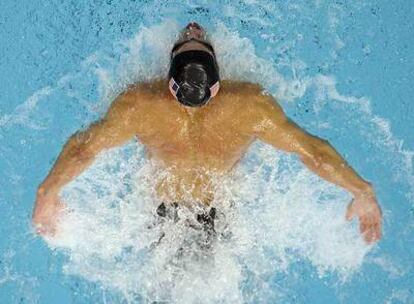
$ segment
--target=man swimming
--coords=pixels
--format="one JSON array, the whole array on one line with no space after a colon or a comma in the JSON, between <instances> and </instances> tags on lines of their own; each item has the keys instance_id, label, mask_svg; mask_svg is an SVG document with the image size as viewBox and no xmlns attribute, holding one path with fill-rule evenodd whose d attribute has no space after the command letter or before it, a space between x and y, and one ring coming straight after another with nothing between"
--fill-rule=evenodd
<instances>
[{"instance_id":1,"label":"man swimming","mask_svg":"<svg viewBox=\"0 0 414 304\"><path fill-rule=\"evenodd\" d=\"M256 138L283 151L296 153L307 167L322 178L351 192L354 198L348 207L346 217L350 220L354 215L359 217L361 233L367 242L371 243L381 238L382 215L372 186L355 172L328 142L305 132L286 117L278 103L258 85L250 83L220 80L219 69L214 49L201 26L193 22L186 26L172 50L168 79L134 85L116 98L104 118L90 126L87 130L74 134L65 145L53 168L38 189L36 202L33 214L33 222L37 232L42 235L54 235L58 217L65 208L58 195L63 186L78 176L92 163L99 152L125 143L137 136L140 142L144 144L149 158L156 161L171 173L164 179L158 180L155 186L157 197L161 203L156 211L159 216L165 217L168 212L180 205L190 206L196 202L208 206L215 196L212 175L227 175L237 163ZM196 216L208 231L214 229L215 209L210 208L208 212Z\"/></svg>"}]
</instances>

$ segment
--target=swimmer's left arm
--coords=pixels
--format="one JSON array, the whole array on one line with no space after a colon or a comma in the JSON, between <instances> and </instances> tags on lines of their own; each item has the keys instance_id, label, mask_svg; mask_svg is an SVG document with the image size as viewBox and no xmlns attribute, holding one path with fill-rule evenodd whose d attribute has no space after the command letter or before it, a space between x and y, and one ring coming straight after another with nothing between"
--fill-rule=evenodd
<instances>
[{"instance_id":1,"label":"swimmer's left arm","mask_svg":"<svg viewBox=\"0 0 414 304\"><path fill-rule=\"evenodd\" d=\"M270 144L279 149L289 152L296 153L307 167L315 173L326 180L344 188L353 194L354 198L348 208L346 217L350 220L355 215L359 217L360 223L360 230L367 242L373 242L381 238L381 211L376 199L373 188L370 183L361 178L347 163L335 149L325 140L319 138L308 133L287 118L278 104L269 96L264 96L264 100L259 105L260 119L254 131L257 137L263 141Z\"/></svg>"}]
</instances>

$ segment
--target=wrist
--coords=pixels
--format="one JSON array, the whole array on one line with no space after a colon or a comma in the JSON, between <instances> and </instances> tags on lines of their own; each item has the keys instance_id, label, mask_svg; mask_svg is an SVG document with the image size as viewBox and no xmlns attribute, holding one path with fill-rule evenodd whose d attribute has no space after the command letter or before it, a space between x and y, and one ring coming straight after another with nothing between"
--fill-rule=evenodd
<instances>
[{"instance_id":1,"label":"wrist","mask_svg":"<svg viewBox=\"0 0 414 304\"><path fill-rule=\"evenodd\" d=\"M375 195L373 187L370 183L366 182L365 184L358 189L352 193L355 195L353 196L357 198L360 197L374 197Z\"/></svg>"}]
</instances>

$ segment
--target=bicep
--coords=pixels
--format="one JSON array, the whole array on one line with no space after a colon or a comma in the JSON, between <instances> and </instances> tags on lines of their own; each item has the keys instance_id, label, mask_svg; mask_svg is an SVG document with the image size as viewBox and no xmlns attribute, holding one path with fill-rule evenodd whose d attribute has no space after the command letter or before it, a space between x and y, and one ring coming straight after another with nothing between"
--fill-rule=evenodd
<instances>
[{"instance_id":1,"label":"bicep","mask_svg":"<svg viewBox=\"0 0 414 304\"><path fill-rule=\"evenodd\" d=\"M272 122L268 122L267 126L258 134L258 138L264 142L269 144L273 146L278 149L282 150L286 152L292 152L302 154L307 153L314 142L318 140L318 138L313 136L302 129L292 121L288 119L284 119L283 121Z\"/></svg>"},{"instance_id":2,"label":"bicep","mask_svg":"<svg viewBox=\"0 0 414 304\"><path fill-rule=\"evenodd\" d=\"M297 153L304 156L311 154L315 147L324 141L310 134L297 125L297 124L289 119L284 113L281 107L274 100L269 100L263 108L262 115L256 135L258 139L275 147L286 152L290 152Z\"/></svg>"}]
</instances>

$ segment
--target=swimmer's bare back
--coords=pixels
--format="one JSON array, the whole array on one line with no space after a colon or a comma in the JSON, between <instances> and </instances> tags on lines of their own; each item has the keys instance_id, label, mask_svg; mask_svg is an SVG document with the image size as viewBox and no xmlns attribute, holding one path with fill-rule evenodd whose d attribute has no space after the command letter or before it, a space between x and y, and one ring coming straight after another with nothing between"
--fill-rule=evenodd
<instances>
[{"instance_id":1,"label":"swimmer's bare back","mask_svg":"<svg viewBox=\"0 0 414 304\"><path fill-rule=\"evenodd\" d=\"M54 233L56 216L65 206L59 202L58 193L62 187L76 177L93 162L97 154L103 150L123 144L135 137L146 147L148 157L159 162L172 173L167 179L158 181L156 187L159 200L169 202L201 201L207 204L213 199L214 193L211 183L211 174L228 174L241 158L253 141L257 139L269 144L282 151L296 153L308 168L323 178L350 191L354 196L354 202L349 205L347 216L350 220L354 214L360 218L361 228L366 240L370 242L380 239L381 229L381 213L371 185L360 177L335 150L329 143L304 131L286 117L281 108L271 96L264 93L260 86L254 84L228 81L222 81L219 94L203 107L189 108L177 102L169 92L166 79L155 82L133 86L115 100L103 119L91 125L87 130L74 134L66 144L55 165L39 189L33 220L38 226L38 233Z\"/></svg>"}]
</instances>

